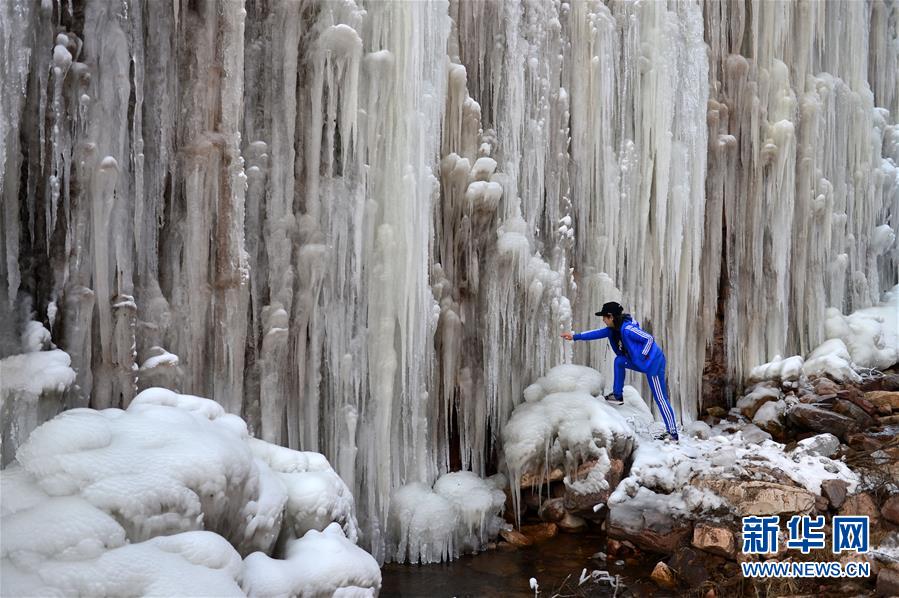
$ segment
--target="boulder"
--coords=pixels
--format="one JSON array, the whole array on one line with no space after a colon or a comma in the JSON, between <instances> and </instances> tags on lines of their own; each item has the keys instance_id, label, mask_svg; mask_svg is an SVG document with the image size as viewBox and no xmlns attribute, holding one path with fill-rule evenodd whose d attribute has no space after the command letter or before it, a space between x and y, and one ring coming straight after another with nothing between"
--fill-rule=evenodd
<instances>
[{"instance_id":1,"label":"boulder","mask_svg":"<svg viewBox=\"0 0 899 598\"><path fill-rule=\"evenodd\" d=\"M586 529L586 521L582 518L576 516L569 513L566 513L562 520L561 520L556 524L560 530L569 533L575 533L580 532Z\"/></svg>"},{"instance_id":2,"label":"boulder","mask_svg":"<svg viewBox=\"0 0 899 598\"><path fill-rule=\"evenodd\" d=\"M827 432L832 433L841 438L845 438L849 434L859 430L859 425L854 419L816 406L799 403L786 415L789 423L799 428L822 433Z\"/></svg>"},{"instance_id":3,"label":"boulder","mask_svg":"<svg viewBox=\"0 0 899 598\"><path fill-rule=\"evenodd\" d=\"M724 498L734 506L738 516L810 513L815 507L815 495L802 488L773 482L756 480L748 481L739 481L720 479L699 478L690 483L710 490Z\"/></svg>"},{"instance_id":4,"label":"boulder","mask_svg":"<svg viewBox=\"0 0 899 598\"><path fill-rule=\"evenodd\" d=\"M878 418L880 425L895 425L899 424L899 414L895 414L888 416L882 416Z\"/></svg>"},{"instance_id":5,"label":"boulder","mask_svg":"<svg viewBox=\"0 0 899 598\"><path fill-rule=\"evenodd\" d=\"M561 468L557 467L547 472L540 471L538 472L525 472L522 476L519 484L521 489L529 488L551 482L559 481L563 479L565 475L564 471Z\"/></svg>"},{"instance_id":6,"label":"boulder","mask_svg":"<svg viewBox=\"0 0 899 598\"><path fill-rule=\"evenodd\" d=\"M662 561L659 561L655 566L651 574L651 579L658 585L663 588L672 590L676 588L678 584L677 579L673 571Z\"/></svg>"},{"instance_id":7,"label":"boulder","mask_svg":"<svg viewBox=\"0 0 899 598\"><path fill-rule=\"evenodd\" d=\"M748 419L752 420L756 413L765 403L779 400L779 394L762 394L758 395L754 393L740 399L738 404L741 414Z\"/></svg>"},{"instance_id":8,"label":"boulder","mask_svg":"<svg viewBox=\"0 0 899 598\"><path fill-rule=\"evenodd\" d=\"M714 406L707 409L706 411L708 415L714 417L719 418L724 418L727 414L727 410L719 406Z\"/></svg>"},{"instance_id":9,"label":"boulder","mask_svg":"<svg viewBox=\"0 0 899 598\"><path fill-rule=\"evenodd\" d=\"M795 449L796 453L803 455L829 457L839 449L840 441L837 437L829 433L824 433L799 441Z\"/></svg>"},{"instance_id":10,"label":"boulder","mask_svg":"<svg viewBox=\"0 0 899 598\"><path fill-rule=\"evenodd\" d=\"M538 523L540 524L524 525L519 529L521 533L534 543L538 543L554 537L558 532L558 526L554 523Z\"/></svg>"},{"instance_id":11,"label":"boulder","mask_svg":"<svg viewBox=\"0 0 899 598\"><path fill-rule=\"evenodd\" d=\"M733 532L726 527L704 523L697 523L694 527L693 534L692 545L701 550L714 554L728 558L734 558L736 547L736 541Z\"/></svg>"},{"instance_id":12,"label":"boulder","mask_svg":"<svg viewBox=\"0 0 899 598\"><path fill-rule=\"evenodd\" d=\"M883 415L887 415L893 411L899 411L899 392L893 391L874 391L865 393L864 398L879 410L883 410ZM889 412L886 411L888 408Z\"/></svg>"},{"instance_id":13,"label":"boulder","mask_svg":"<svg viewBox=\"0 0 899 598\"><path fill-rule=\"evenodd\" d=\"M539 517L545 522L557 523L565 517L566 511L564 505L564 499L560 498L552 498L544 501L539 510Z\"/></svg>"},{"instance_id":14,"label":"boulder","mask_svg":"<svg viewBox=\"0 0 899 598\"><path fill-rule=\"evenodd\" d=\"M821 482L821 491L823 495L834 509L839 509L843 504L846 498L848 485L846 481L838 479L830 479Z\"/></svg>"},{"instance_id":15,"label":"boulder","mask_svg":"<svg viewBox=\"0 0 899 598\"><path fill-rule=\"evenodd\" d=\"M894 495L887 499L881 508L881 515L888 521L899 526L899 495Z\"/></svg>"},{"instance_id":16,"label":"boulder","mask_svg":"<svg viewBox=\"0 0 899 598\"><path fill-rule=\"evenodd\" d=\"M876 420L867 413L861 408L852 402L842 399L838 399L833 406L833 411L851 418L855 420L862 428L867 428L876 424Z\"/></svg>"},{"instance_id":17,"label":"boulder","mask_svg":"<svg viewBox=\"0 0 899 598\"><path fill-rule=\"evenodd\" d=\"M850 447L857 451L873 452L881 448L884 444L883 439L875 435L864 433L858 433L847 436L846 441Z\"/></svg>"},{"instance_id":18,"label":"boulder","mask_svg":"<svg viewBox=\"0 0 899 598\"><path fill-rule=\"evenodd\" d=\"M891 568L883 567L879 572L877 576L876 589L876 595L886 597L899 596L899 570Z\"/></svg>"},{"instance_id":19,"label":"boulder","mask_svg":"<svg viewBox=\"0 0 899 598\"><path fill-rule=\"evenodd\" d=\"M529 546L533 544L533 541L528 537L519 531L512 529L502 529L499 534L508 544L518 547L525 546Z\"/></svg>"},{"instance_id":20,"label":"boulder","mask_svg":"<svg viewBox=\"0 0 899 598\"><path fill-rule=\"evenodd\" d=\"M852 515L867 516L872 527L876 526L879 522L880 512L873 498L867 493L860 493L847 497L839 511L839 515Z\"/></svg>"},{"instance_id":21,"label":"boulder","mask_svg":"<svg viewBox=\"0 0 899 598\"><path fill-rule=\"evenodd\" d=\"M821 395L836 394L841 388L837 383L830 379L825 377L821 377L816 379L813 383L815 394Z\"/></svg>"},{"instance_id":22,"label":"boulder","mask_svg":"<svg viewBox=\"0 0 899 598\"><path fill-rule=\"evenodd\" d=\"M605 474L606 488L594 492L580 493L570 486L566 485L564 497L564 507L566 511L583 517L593 517L595 512L594 507L598 504L605 504L608 500L610 494L618 485L623 477L624 469L624 462L620 459L611 459L609 471ZM589 475L589 470L583 471L580 467L578 471L579 477L576 479L583 479ZM591 468L597 461L591 461Z\"/></svg>"},{"instance_id":23,"label":"boulder","mask_svg":"<svg viewBox=\"0 0 899 598\"><path fill-rule=\"evenodd\" d=\"M641 508L622 503L618 503L610 506L607 522L609 537L621 540L627 540L643 550L657 553L670 554L679 546L688 541L692 534L692 522L676 519L669 513L650 508Z\"/></svg>"},{"instance_id":24,"label":"boulder","mask_svg":"<svg viewBox=\"0 0 899 598\"><path fill-rule=\"evenodd\" d=\"M895 373L888 373L881 377L867 380L859 384L860 389L867 392L874 391L899 391L899 374Z\"/></svg>"}]
</instances>

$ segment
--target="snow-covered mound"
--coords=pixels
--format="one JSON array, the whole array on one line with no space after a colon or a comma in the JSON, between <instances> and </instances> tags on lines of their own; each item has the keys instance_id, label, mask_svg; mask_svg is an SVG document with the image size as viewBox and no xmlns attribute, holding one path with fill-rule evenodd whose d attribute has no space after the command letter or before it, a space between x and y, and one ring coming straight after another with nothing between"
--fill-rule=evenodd
<instances>
[{"instance_id":1,"label":"snow-covered mound","mask_svg":"<svg viewBox=\"0 0 899 598\"><path fill-rule=\"evenodd\" d=\"M525 390L526 401L517 407L503 430L503 446L505 463L509 473L513 496L513 504L518 508L520 482L524 474L546 472L555 467L562 467L570 473L576 471L579 464L589 460L597 460L598 464L594 469L606 469L592 474L603 478L608 471L611 456L628 456L634 443L635 429L646 426L654 420L647 404L632 386L624 387L624 405L612 406L596 396L602 393L602 375L586 366L564 365L554 368Z\"/></svg>"},{"instance_id":2,"label":"snow-covered mound","mask_svg":"<svg viewBox=\"0 0 899 598\"><path fill-rule=\"evenodd\" d=\"M407 484L395 490L392 496L388 528L388 558L397 562L432 563L452 560L461 554L481 551L491 537L496 536L504 522L500 516L505 502L505 476L498 475L483 479L468 470L444 474L435 483L433 489L422 483Z\"/></svg>"},{"instance_id":3,"label":"snow-covered mound","mask_svg":"<svg viewBox=\"0 0 899 598\"><path fill-rule=\"evenodd\" d=\"M799 380L802 374L807 377L828 376L839 381L857 381L861 378L856 370L869 368L884 369L899 363L899 284L885 294L880 304L844 315L834 308L829 308L826 313L825 332L828 339L805 356L793 356L785 359L778 355L771 361L752 368L749 377L750 381L776 380L785 381Z\"/></svg>"},{"instance_id":4,"label":"snow-covered mound","mask_svg":"<svg viewBox=\"0 0 899 598\"><path fill-rule=\"evenodd\" d=\"M276 598L284 596L314 596L371 597L376 596L381 583L380 569L374 558L347 538L337 523L332 523L321 532L311 528L301 539L292 540L287 544L284 560L273 559L261 552L252 553L245 560L242 586L249 596L261 598Z\"/></svg>"},{"instance_id":5,"label":"snow-covered mound","mask_svg":"<svg viewBox=\"0 0 899 598\"><path fill-rule=\"evenodd\" d=\"M770 435L751 424L736 425L725 422L696 435L698 426L691 428L691 433L682 435L678 444L642 439L634 454L629 477L625 478L609 498L609 506L627 503L630 507L639 502L642 508L652 507L680 516L693 516L723 508L729 511L734 507L697 481L704 480L732 480L737 483L752 479L775 479L780 476L816 495L821 495L821 481L837 478L847 481L849 493L854 491L859 482L857 475L839 461L835 461L809 448L814 442L804 441L791 453L786 453L783 445L770 439Z\"/></svg>"},{"instance_id":6,"label":"snow-covered mound","mask_svg":"<svg viewBox=\"0 0 899 598\"><path fill-rule=\"evenodd\" d=\"M261 563L277 544L284 546L295 570L300 561L296 554L333 551L335 533L354 549L358 537L352 495L322 455L279 448L249 437L245 422L210 400L155 388L140 393L126 410L71 409L36 429L17 452L17 461L0 474L2 489L2 595L56 595L68 592L96 595L186 594L191 595L240 595L244 592L266 594L276 581L261 585L241 560L241 555L254 554L246 563ZM376 561L359 548L342 578L329 578L324 586L311 576L279 586L296 595L330 594L346 580L347 585L378 590L381 583ZM327 529L327 535L309 535ZM303 551L294 547L303 541Z\"/></svg>"}]
</instances>

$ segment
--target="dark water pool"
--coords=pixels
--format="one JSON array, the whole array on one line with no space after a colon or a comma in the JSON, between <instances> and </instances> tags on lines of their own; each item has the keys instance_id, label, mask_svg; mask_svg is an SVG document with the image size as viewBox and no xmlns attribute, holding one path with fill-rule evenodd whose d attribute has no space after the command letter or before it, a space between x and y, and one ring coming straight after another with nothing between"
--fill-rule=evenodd
<instances>
[{"instance_id":1,"label":"dark water pool","mask_svg":"<svg viewBox=\"0 0 899 598\"><path fill-rule=\"evenodd\" d=\"M451 563L427 565L385 565L382 570L383 580L381 596L388 597L533 597L534 593L529 587L529 578L535 577L539 584L540 598L549 598L558 593L563 596L613 596L614 591L608 582L593 583L589 581L579 587L578 582L582 571L606 570L612 575L620 575L620 583L617 596L661 596L655 585L648 581L652 565L629 565L619 566L590 558L596 553L605 550L605 536L597 530L578 534L560 533L554 537L538 544L512 551L494 550L475 555L465 556Z\"/></svg>"}]
</instances>

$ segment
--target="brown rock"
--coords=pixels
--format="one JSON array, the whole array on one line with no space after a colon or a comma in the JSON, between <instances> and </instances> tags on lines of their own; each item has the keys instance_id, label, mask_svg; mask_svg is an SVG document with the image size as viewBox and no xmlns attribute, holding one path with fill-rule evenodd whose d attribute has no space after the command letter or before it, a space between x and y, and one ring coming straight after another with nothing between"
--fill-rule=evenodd
<instances>
[{"instance_id":1,"label":"brown rock","mask_svg":"<svg viewBox=\"0 0 899 598\"><path fill-rule=\"evenodd\" d=\"M874 500L868 493L860 493L848 497L839 511L839 515L853 515L868 516L872 527L877 525L879 521L880 513Z\"/></svg>"},{"instance_id":2,"label":"brown rock","mask_svg":"<svg viewBox=\"0 0 899 598\"><path fill-rule=\"evenodd\" d=\"M692 535L692 522L674 519L668 512L661 512L654 509L639 509L625 504L614 505L610 509L607 521L607 532L609 537L629 541L643 550L657 553L670 554L679 546L689 541Z\"/></svg>"},{"instance_id":3,"label":"brown rock","mask_svg":"<svg viewBox=\"0 0 899 598\"><path fill-rule=\"evenodd\" d=\"M877 596L891 596L889 597L899 596L899 570L884 567L879 572L877 576L876 591Z\"/></svg>"},{"instance_id":4,"label":"brown rock","mask_svg":"<svg viewBox=\"0 0 899 598\"><path fill-rule=\"evenodd\" d=\"M864 451L871 452L880 449L883 444L883 440L878 437L863 433L847 435L846 442L850 447L858 451Z\"/></svg>"},{"instance_id":5,"label":"brown rock","mask_svg":"<svg viewBox=\"0 0 899 598\"><path fill-rule=\"evenodd\" d=\"M583 531L586 529L586 520L568 513L566 513L563 519L556 524L560 530L569 533L575 533Z\"/></svg>"},{"instance_id":6,"label":"brown rock","mask_svg":"<svg viewBox=\"0 0 899 598\"><path fill-rule=\"evenodd\" d=\"M668 562L670 568L674 571L678 578L682 580L691 587L698 587L708 580L709 575L705 564L709 556L701 552L685 546L677 549Z\"/></svg>"},{"instance_id":7,"label":"brown rock","mask_svg":"<svg viewBox=\"0 0 899 598\"><path fill-rule=\"evenodd\" d=\"M864 398L879 409L884 408L888 408L892 411L899 411L899 392L891 391L875 391L865 393Z\"/></svg>"},{"instance_id":8,"label":"brown rock","mask_svg":"<svg viewBox=\"0 0 899 598\"><path fill-rule=\"evenodd\" d=\"M822 395L835 394L840 390L840 386L829 378L823 377L815 380L814 383L815 394Z\"/></svg>"},{"instance_id":9,"label":"brown rock","mask_svg":"<svg viewBox=\"0 0 899 598\"><path fill-rule=\"evenodd\" d=\"M878 407L869 401L864 397L864 393L853 387L854 393L847 392L842 398L854 404L866 412L865 413L871 417L875 417L879 414Z\"/></svg>"},{"instance_id":10,"label":"brown rock","mask_svg":"<svg viewBox=\"0 0 899 598\"><path fill-rule=\"evenodd\" d=\"M839 479L823 480L821 486L821 491L823 495L834 509L839 509L844 503L847 494L848 482Z\"/></svg>"},{"instance_id":11,"label":"brown rock","mask_svg":"<svg viewBox=\"0 0 899 598\"><path fill-rule=\"evenodd\" d=\"M895 414L888 416L882 416L878 418L880 425L892 425L899 424L899 414Z\"/></svg>"},{"instance_id":12,"label":"brown rock","mask_svg":"<svg viewBox=\"0 0 899 598\"><path fill-rule=\"evenodd\" d=\"M677 579L673 571L662 561L659 561L655 566L651 574L651 579L658 585L663 588L670 589L675 589L677 586Z\"/></svg>"},{"instance_id":13,"label":"brown rock","mask_svg":"<svg viewBox=\"0 0 899 598\"><path fill-rule=\"evenodd\" d=\"M533 544L532 540L522 533L515 530L504 530L506 529L500 531L500 536L509 544L516 547L529 546Z\"/></svg>"},{"instance_id":14,"label":"brown rock","mask_svg":"<svg viewBox=\"0 0 899 598\"><path fill-rule=\"evenodd\" d=\"M740 409L742 415L744 415L747 419L752 420L756 413L765 403L780 400L777 395L765 395L757 398L750 404Z\"/></svg>"},{"instance_id":15,"label":"brown rock","mask_svg":"<svg viewBox=\"0 0 899 598\"><path fill-rule=\"evenodd\" d=\"M697 548L713 554L729 558L733 558L736 550L736 544L734 535L730 530L725 527L703 523L699 523L694 526L693 534L692 545Z\"/></svg>"},{"instance_id":16,"label":"brown rock","mask_svg":"<svg viewBox=\"0 0 899 598\"><path fill-rule=\"evenodd\" d=\"M735 508L739 516L760 515L771 515L785 513L809 513L815 508L815 496L807 490L793 486L758 480L737 482L733 480L700 478L690 483L698 486L707 488L729 501Z\"/></svg>"},{"instance_id":17,"label":"brown rock","mask_svg":"<svg viewBox=\"0 0 899 598\"><path fill-rule=\"evenodd\" d=\"M881 509L881 513L884 518L894 524L899 525L899 495L893 495L887 499Z\"/></svg>"},{"instance_id":18,"label":"brown rock","mask_svg":"<svg viewBox=\"0 0 899 598\"><path fill-rule=\"evenodd\" d=\"M876 424L876 420L865 412L864 410L848 400L838 399L833 406L833 411L854 419L862 428L867 428Z\"/></svg>"},{"instance_id":19,"label":"brown rock","mask_svg":"<svg viewBox=\"0 0 899 598\"><path fill-rule=\"evenodd\" d=\"M539 510L539 517L545 522L555 523L563 519L566 513L564 506L564 499L560 498L554 498L545 500Z\"/></svg>"},{"instance_id":20,"label":"brown rock","mask_svg":"<svg viewBox=\"0 0 899 598\"><path fill-rule=\"evenodd\" d=\"M554 537L558 532L558 526L554 523L539 523L541 524L525 525L520 528L520 532L534 543L538 543Z\"/></svg>"},{"instance_id":21,"label":"brown rock","mask_svg":"<svg viewBox=\"0 0 899 598\"><path fill-rule=\"evenodd\" d=\"M579 516L594 517L594 507L598 504L605 504L611 493L621 481L624 470L624 462L620 459L610 459L610 470L606 473L607 489L584 494L575 492L572 488L566 487L564 498L564 509ZM582 479L588 475L590 470L586 470L578 479Z\"/></svg>"},{"instance_id":22,"label":"brown rock","mask_svg":"<svg viewBox=\"0 0 899 598\"><path fill-rule=\"evenodd\" d=\"M810 405L799 403L787 415L787 420L793 425L800 428L820 432L830 432L844 440L848 434L858 431L859 427L858 423L852 418L824 409Z\"/></svg>"},{"instance_id":23,"label":"brown rock","mask_svg":"<svg viewBox=\"0 0 899 598\"><path fill-rule=\"evenodd\" d=\"M709 416L720 418L724 418L727 414L727 410L718 406L714 406L707 409L706 411Z\"/></svg>"},{"instance_id":24,"label":"brown rock","mask_svg":"<svg viewBox=\"0 0 899 598\"><path fill-rule=\"evenodd\" d=\"M828 509L829 503L829 499L819 495L815 495L815 510L820 513L825 513Z\"/></svg>"},{"instance_id":25,"label":"brown rock","mask_svg":"<svg viewBox=\"0 0 899 598\"><path fill-rule=\"evenodd\" d=\"M536 472L527 472L522 475L519 485L521 489L529 488L550 482L563 480L565 473L561 468L556 467L547 473L542 471Z\"/></svg>"},{"instance_id":26,"label":"brown rock","mask_svg":"<svg viewBox=\"0 0 899 598\"><path fill-rule=\"evenodd\" d=\"M859 385L862 391L899 391L899 374L895 373L888 373L882 377L871 379L864 382Z\"/></svg>"}]
</instances>

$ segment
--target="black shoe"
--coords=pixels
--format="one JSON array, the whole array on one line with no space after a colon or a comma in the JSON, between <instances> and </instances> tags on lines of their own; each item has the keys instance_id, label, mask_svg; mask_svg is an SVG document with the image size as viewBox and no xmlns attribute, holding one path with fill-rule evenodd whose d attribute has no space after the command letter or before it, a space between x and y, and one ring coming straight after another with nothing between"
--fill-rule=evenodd
<instances>
[{"instance_id":1,"label":"black shoe","mask_svg":"<svg viewBox=\"0 0 899 598\"><path fill-rule=\"evenodd\" d=\"M664 431L653 435L653 439L658 440L677 442L679 441L679 437L677 433L672 434L666 431Z\"/></svg>"},{"instance_id":2,"label":"black shoe","mask_svg":"<svg viewBox=\"0 0 899 598\"><path fill-rule=\"evenodd\" d=\"M623 405L623 398L621 395L617 395L613 393L611 393L607 395L606 394L605 399L609 404L618 406Z\"/></svg>"}]
</instances>

